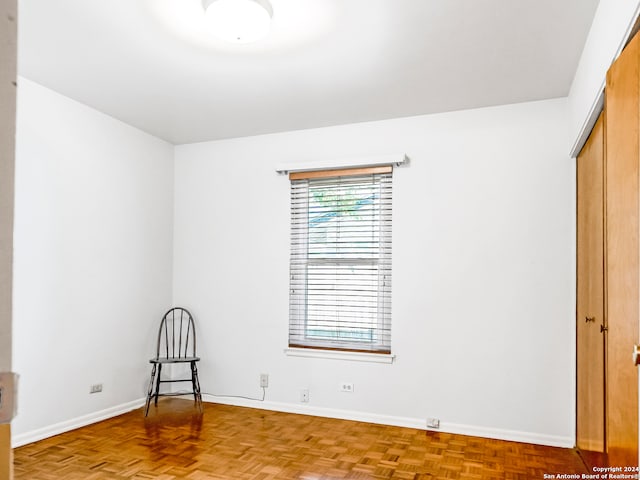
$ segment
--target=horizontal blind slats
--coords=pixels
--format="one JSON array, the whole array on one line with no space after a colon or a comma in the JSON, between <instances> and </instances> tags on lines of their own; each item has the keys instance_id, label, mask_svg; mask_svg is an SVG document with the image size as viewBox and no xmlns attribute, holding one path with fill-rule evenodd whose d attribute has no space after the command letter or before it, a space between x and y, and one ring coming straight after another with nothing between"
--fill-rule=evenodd
<instances>
[{"instance_id":1,"label":"horizontal blind slats","mask_svg":"<svg viewBox=\"0 0 640 480\"><path fill-rule=\"evenodd\" d=\"M392 173L370 175L292 180L291 187L290 333L289 344L295 346L390 352L391 277Z\"/></svg>"}]
</instances>

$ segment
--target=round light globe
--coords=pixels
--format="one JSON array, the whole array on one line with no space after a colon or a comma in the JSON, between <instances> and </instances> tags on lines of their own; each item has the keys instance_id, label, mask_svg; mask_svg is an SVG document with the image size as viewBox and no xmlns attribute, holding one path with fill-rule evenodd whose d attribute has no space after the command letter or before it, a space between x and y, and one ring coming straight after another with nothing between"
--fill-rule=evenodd
<instances>
[{"instance_id":1,"label":"round light globe","mask_svg":"<svg viewBox=\"0 0 640 480\"><path fill-rule=\"evenodd\" d=\"M269 32L273 10L267 0L202 0L206 19L209 24L214 35L223 40L234 43L250 43L265 37Z\"/></svg>"}]
</instances>

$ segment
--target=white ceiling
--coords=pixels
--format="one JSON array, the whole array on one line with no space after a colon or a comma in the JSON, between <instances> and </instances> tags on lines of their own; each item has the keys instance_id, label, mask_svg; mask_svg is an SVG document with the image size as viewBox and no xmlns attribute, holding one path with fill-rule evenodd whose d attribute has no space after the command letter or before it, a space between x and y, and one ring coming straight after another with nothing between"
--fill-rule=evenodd
<instances>
[{"instance_id":1,"label":"white ceiling","mask_svg":"<svg viewBox=\"0 0 640 480\"><path fill-rule=\"evenodd\" d=\"M210 36L205 28L200 0L19 0L19 74L168 141L178 144L464 109L567 96L598 0L271 0L274 11L272 31L268 39L249 45L226 44Z\"/></svg>"}]
</instances>

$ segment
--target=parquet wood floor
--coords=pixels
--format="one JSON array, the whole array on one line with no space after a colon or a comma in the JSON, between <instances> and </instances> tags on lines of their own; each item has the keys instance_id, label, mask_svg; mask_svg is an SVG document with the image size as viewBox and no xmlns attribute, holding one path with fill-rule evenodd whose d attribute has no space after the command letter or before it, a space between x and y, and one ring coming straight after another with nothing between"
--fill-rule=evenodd
<instances>
[{"instance_id":1,"label":"parquet wood floor","mask_svg":"<svg viewBox=\"0 0 640 480\"><path fill-rule=\"evenodd\" d=\"M393 479L397 480L452 479L543 479L545 474L587 473L579 455L573 450L394 427L206 403L202 414L197 413L191 400L165 399L145 418L139 410L15 449L15 480L138 480L209 479L256 480Z\"/></svg>"}]
</instances>

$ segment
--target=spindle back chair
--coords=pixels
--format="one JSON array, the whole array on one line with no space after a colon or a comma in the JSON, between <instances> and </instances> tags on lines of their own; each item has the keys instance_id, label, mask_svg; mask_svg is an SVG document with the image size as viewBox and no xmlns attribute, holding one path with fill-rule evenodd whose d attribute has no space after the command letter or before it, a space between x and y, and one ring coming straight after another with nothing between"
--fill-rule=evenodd
<instances>
[{"instance_id":1,"label":"spindle back chair","mask_svg":"<svg viewBox=\"0 0 640 480\"><path fill-rule=\"evenodd\" d=\"M197 363L200 359L196 354L196 332L193 317L187 309L180 307L174 307L166 312L160 323L157 340L156 356L148 361L152 364L151 378L149 383L145 408L145 415L147 417L152 397L156 406L159 396L172 396L185 394L180 392L160 392L160 384L169 383L192 382L192 391L187 393L193 394L196 405L200 410L202 401L197 368ZM161 380L162 364L186 364L190 364L191 378L183 379L173 379Z\"/></svg>"}]
</instances>

